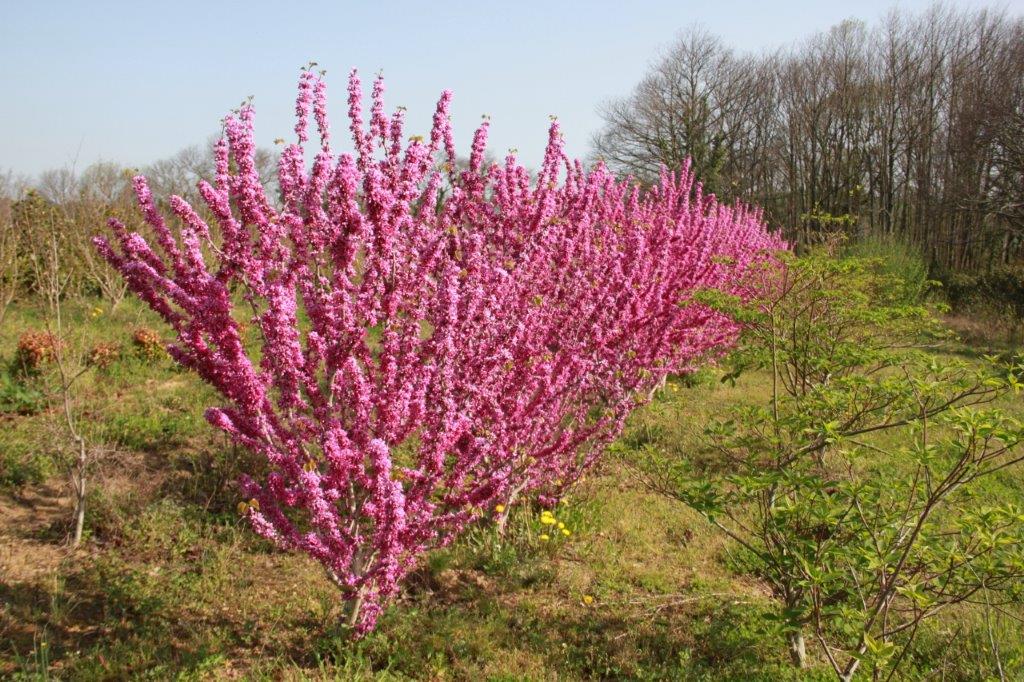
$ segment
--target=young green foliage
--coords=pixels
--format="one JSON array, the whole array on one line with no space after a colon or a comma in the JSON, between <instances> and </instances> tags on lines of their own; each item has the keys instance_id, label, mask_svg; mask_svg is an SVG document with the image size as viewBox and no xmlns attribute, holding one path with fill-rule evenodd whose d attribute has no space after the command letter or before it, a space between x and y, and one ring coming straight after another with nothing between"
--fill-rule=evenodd
<instances>
[{"instance_id":1,"label":"young green foliage","mask_svg":"<svg viewBox=\"0 0 1024 682\"><path fill-rule=\"evenodd\" d=\"M908 651L922 621L951 606L962 602L999 603L1024 597L1024 509L976 497L980 480L1024 459L1024 451L1015 449L1024 437L1022 423L990 407L996 398L1021 388L1022 364L991 359L972 365L940 357L928 349L944 333L927 308L907 303L896 275L881 273L874 261L816 257L784 258L781 270L763 270L752 279L746 301L707 292L701 299L731 312L746 323L743 342L723 380L735 381L744 369L768 370L773 385L767 404L741 407L706 430L711 456L703 470L663 458L651 447L641 453L640 469L652 487L691 506L743 547L749 568L772 587L794 664L806 666L805 634L812 636L840 680L849 680L862 665L881 675L892 675Z\"/></svg>"}]
</instances>

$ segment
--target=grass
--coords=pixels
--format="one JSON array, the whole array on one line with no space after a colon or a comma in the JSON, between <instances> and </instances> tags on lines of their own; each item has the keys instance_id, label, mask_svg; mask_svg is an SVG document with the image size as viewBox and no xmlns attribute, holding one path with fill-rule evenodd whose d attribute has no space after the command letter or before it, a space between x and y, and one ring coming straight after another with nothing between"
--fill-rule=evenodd
<instances>
[{"instance_id":1,"label":"grass","mask_svg":"<svg viewBox=\"0 0 1024 682\"><path fill-rule=\"evenodd\" d=\"M743 572L732 547L691 510L645 491L617 457L610 457L555 511L573 535L542 543L536 509L516 508L505 539L486 526L471 530L458 544L430 555L373 634L353 644L339 625L341 609L334 589L312 560L276 551L246 529L237 517L234 479L252 463L206 424L201 413L216 397L192 375L177 370L166 357L142 357L131 347L132 330L160 325L131 301L93 317L94 301L71 311L83 350L102 342L121 345L117 361L84 375L77 396L90 440L106 447L92 473L85 548L72 554L61 547L71 517L58 415L41 404L12 410L0 399L0 677L15 679L312 679L549 680L553 679L830 680L821 659L808 671L793 671L768 613L772 606L765 587ZM615 449L621 456L650 445L681 457L695 457L694 436L704 424L739 402L764 400L769 387L765 377L751 373L732 386L719 383L713 370L672 380L652 404L635 413ZM963 609L927 627L906 673L911 680L939 670L948 679L981 680L996 673L981 609ZM16 306L0 333L0 360L6 382L46 395L46 379L16 380L10 362L21 330L43 328L35 309ZM988 614L1008 675L1024 675L1019 623L1009 615ZM982 493L1024 502L1024 475L1019 470L995 478Z\"/></svg>"}]
</instances>

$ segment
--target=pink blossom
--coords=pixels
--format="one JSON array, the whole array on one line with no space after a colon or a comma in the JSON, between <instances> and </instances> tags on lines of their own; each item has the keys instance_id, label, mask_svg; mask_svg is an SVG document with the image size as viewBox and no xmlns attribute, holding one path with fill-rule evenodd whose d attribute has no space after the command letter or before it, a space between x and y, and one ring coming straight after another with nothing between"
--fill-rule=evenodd
<instances>
[{"instance_id":1,"label":"pink blossom","mask_svg":"<svg viewBox=\"0 0 1024 682\"><path fill-rule=\"evenodd\" d=\"M226 403L207 412L208 421L238 443L266 458L270 474L242 480L243 494L257 502L246 511L254 531L285 548L303 551L321 563L350 602L361 605L355 630L365 633L426 551L448 543L485 510L528 494L550 502L581 477L621 429L626 417L668 373L689 371L725 351L737 336L736 322L689 299L707 287L740 295L737 275L784 244L766 229L756 209L723 205L701 192L688 167L668 172L648 192L615 177L601 163L590 170L566 157L558 124L553 122L537 181L512 156L485 168L486 122L475 134L468 168L457 174L449 115L450 92L440 96L428 142L403 139L403 113L385 115L382 79L374 82L369 126L363 122L359 76L350 74L347 106L356 155L331 156L324 79L308 70L300 78L295 142L280 157L280 203L267 196L254 164L253 111L247 106L226 120L213 184L200 183L200 192L217 224L208 226L184 200L174 197L169 204L182 223L176 234L165 224L143 177L133 184L161 253L114 221L115 245L98 238L97 248L178 335L171 354L219 391ZM321 151L307 170L304 151L310 111L321 136ZM246 343L239 323L250 322L255 332Z\"/></svg>"}]
</instances>

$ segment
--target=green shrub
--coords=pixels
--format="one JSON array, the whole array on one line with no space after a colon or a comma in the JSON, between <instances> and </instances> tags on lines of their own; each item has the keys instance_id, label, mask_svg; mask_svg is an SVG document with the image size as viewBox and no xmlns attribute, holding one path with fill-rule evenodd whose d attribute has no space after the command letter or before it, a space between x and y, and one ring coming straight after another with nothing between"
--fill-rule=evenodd
<instances>
[{"instance_id":1,"label":"green shrub","mask_svg":"<svg viewBox=\"0 0 1024 682\"><path fill-rule=\"evenodd\" d=\"M0 376L0 414L32 415L40 411L45 407L45 397L42 392L30 385L16 379L5 371Z\"/></svg>"},{"instance_id":2,"label":"green shrub","mask_svg":"<svg viewBox=\"0 0 1024 682\"><path fill-rule=\"evenodd\" d=\"M637 452L636 466L653 490L686 503L745 550L740 563L770 587L778 605L775 617L797 668L808 665L805 633L810 633L841 680L851 680L862 664L875 678L893 676L910 651L920 623L986 589L1005 604L1019 599L1018 585L1024 576L1024 517L1018 508L986 493L985 479L1024 460L1014 447L1024 442L1024 423L988 405L1024 390L1024 363L987 361L971 364L930 354L928 340L944 334L928 308L899 302L890 289L898 277L877 267L877 259L784 258L785 270L752 281L758 293L744 303L719 296L719 307L745 322L740 344L730 360L740 369L770 371L773 392L763 404L740 405L706 427L706 444L719 458L714 465L696 471L686 459L648 447Z\"/></svg>"},{"instance_id":3,"label":"green shrub","mask_svg":"<svg viewBox=\"0 0 1024 682\"><path fill-rule=\"evenodd\" d=\"M956 273L945 277L944 285L950 306L956 310L969 310L975 307L987 305L996 308L1018 320L1024 319L1024 264L997 268L985 273Z\"/></svg>"},{"instance_id":4,"label":"green shrub","mask_svg":"<svg viewBox=\"0 0 1024 682\"><path fill-rule=\"evenodd\" d=\"M870 262L874 272L890 281L889 294L894 304L912 304L920 302L931 286L928 266L919 249L900 237L880 235L865 237L850 243L844 250L844 255Z\"/></svg>"},{"instance_id":5,"label":"green shrub","mask_svg":"<svg viewBox=\"0 0 1024 682\"><path fill-rule=\"evenodd\" d=\"M1024 341L1024 263L1013 266L1005 266L982 273L961 273L947 274L942 278L949 307L961 317L970 321L966 329L960 330L967 339L976 336L990 346L996 337L1008 342L1012 345ZM978 334L974 328L980 328L983 332Z\"/></svg>"}]
</instances>

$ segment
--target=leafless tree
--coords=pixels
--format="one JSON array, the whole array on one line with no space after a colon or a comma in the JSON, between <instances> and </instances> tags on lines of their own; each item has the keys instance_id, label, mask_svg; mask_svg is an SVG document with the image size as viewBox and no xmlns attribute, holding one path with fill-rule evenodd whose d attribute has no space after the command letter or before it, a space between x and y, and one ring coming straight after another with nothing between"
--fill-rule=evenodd
<instances>
[{"instance_id":1,"label":"leafless tree","mask_svg":"<svg viewBox=\"0 0 1024 682\"><path fill-rule=\"evenodd\" d=\"M195 205L201 203L196 186L201 179L211 180L215 169L215 164L212 149L217 139L211 138L206 144L187 147L170 157L158 160L143 168L142 172L147 178L155 196L166 197L173 195L181 196ZM266 149L257 149L255 161L262 181L265 186L272 189L276 187L277 155L274 151Z\"/></svg>"},{"instance_id":2,"label":"leafless tree","mask_svg":"<svg viewBox=\"0 0 1024 682\"><path fill-rule=\"evenodd\" d=\"M945 269L978 270L1024 258L1024 20L997 12L960 10L939 4L913 17L893 11L872 26L848 20L785 51L755 55L736 54L717 37L697 28L683 33L627 97L609 102L600 110L607 125L594 139L594 154L617 170L648 181L656 177L662 165L675 169L689 157L705 187L726 198L756 202L799 248L841 231L851 236L884 235L916 243L934 264Z\"/></svg>"},{"instance_id":3,"label":"leafless tree","mask_svg":"<svg viewBox=\"0 0 1024 682\"><path fill-rule=\"evenodd\" d=\"M63 421L64 438L59 439L57 447L70 453L69 472L74 504L71 544L78 547L82 538L84 526L87 475L92 453L79 421L74 392L76 382L88 369L76 354L64 313L65 301L74 276L64 266L66 248L62 242L67 223L57 210L48 210L47 201L36 195L29 198L38 210L32 214L34 220L30 246L30 261L37 293L45 302L47 335L56 371L56 384L52 393L58 401Z\"/></svg>"}]
</instances>

